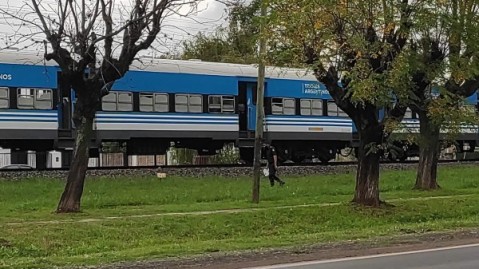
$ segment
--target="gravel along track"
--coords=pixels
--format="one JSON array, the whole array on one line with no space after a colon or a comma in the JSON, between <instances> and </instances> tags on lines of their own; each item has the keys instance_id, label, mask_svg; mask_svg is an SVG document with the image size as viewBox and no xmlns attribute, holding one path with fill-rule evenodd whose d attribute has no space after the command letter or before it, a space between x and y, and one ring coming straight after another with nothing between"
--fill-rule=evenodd
<instances>
[{"instance_id":1,"label":"gravel along track","mask_svg":"<svg viewBox=\"0 0 479 269\"><path fill-rule=\"evenodd\" d=\"M158 172L166 173L169 176L189 177L200 178L206 176L218 176L231 178L235 178L243 176L252 176L252 167L165 167L158 169L149 168L141 169L111 169L89 170L87 173L89 177L122 177L129 176L133 177L154 176ZM333 165L294 166L280 166L277 171L283 176L303 176L323 174L355 173L357 165L353 164L341 165L337 163ZM32 178L66 178L67 171L59 170L52 170L48 171L0 171L0 180L18 180ZM417 163L390 163L381 165L381 170L403 170L414 169L417 167ZM467 162L466 163L458 162L440 163L439 166L475 165L479 164L479 162Z\"/></svg>"}]
</instances>

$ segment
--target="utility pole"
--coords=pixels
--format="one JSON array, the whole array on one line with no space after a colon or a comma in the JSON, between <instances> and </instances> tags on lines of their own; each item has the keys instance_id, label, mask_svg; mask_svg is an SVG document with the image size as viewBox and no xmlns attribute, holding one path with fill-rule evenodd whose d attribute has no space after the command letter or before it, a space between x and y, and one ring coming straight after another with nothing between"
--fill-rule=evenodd
<instances>
[{"instance_id":1,"label":"utility pole","mask_svg":"<svg viewBox=\"0 0 479 269\"><path fill-rule=\"evenodd\" d=\"M260 43L259 54L259 66L258 73L257 94L256 117L255 144L254 142L254 162L253 185L253 192L252 199L253 203L259 203L260 197L261 158L261 151L263 139L263 134L264 126L263 128L264 118L264 96L265 74L265 58L266 50L265 25L265 21L267 5L266 0L262 0L261 7Z\"/></svg>"}]
</instances>

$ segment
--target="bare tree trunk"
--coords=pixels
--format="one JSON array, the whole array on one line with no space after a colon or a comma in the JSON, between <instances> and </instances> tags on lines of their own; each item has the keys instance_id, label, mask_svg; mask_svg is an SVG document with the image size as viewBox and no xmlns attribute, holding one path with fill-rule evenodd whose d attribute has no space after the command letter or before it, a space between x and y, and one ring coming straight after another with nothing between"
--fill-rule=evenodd
<instances>
[{"instance_id":1,"label":"bare tree trunk","mask_svg":"<svg viewBox=\"0 0 479 269\"><path fill-rule=\"evenodd\" d=\"M359 147L358 166L356 180L355 196L352 202L360 205L377 207L380 206L381 202L379 198L379 163L381 151L371 150L370 146L379 145L382 141L382 136L383 132L381 127L377 125L359 131L360 144Z\"/></svg>"},{"instance_id":2,"label":"bare tree trunk","mask_svg":"<svg viewBox=\"0 0 479 269\"><path fill-rule=\"evenodd\" d=\"M123 77L129 70L138 53L149 48L163 29L164 19L184 6L192 8L186 15L193 14L198 0L188 1L167 0L157 1L135 1L127 8L120 6L109 0L81 1L81 4L64 3L60 1L56 12L51 12L50 8L43 5L41 0L30 0L28 15L35 14L38 18L8 13L9 16L27 23L30 18L37 22L32 25L45 35L44 58L48 61L53 60L58 64L63 87L68 90L73 89L77 101L73 118L76 126L77 134L73 159L65 188L57 208L57 212L79 212L80 204L86 172L88 167L89 143L93 133L92 126L96 111L100 104L103 96L107 95L115 81ZM124 12L125 16L132 19L121 22L115 22L114 13ZM73 45L63 42L67 39L75 41Z\"/></svg>"},{"instance_id":3,"label":"bare tree trunk","mask_svg":"<svg viewBox=\"0 0 479 269\"><path fill-rule=\"evenodd\" d=\"M416 178L415 189L428 190L438 189L440 187L437 183L437 170L440 145L439 140L440 128L433 124L426 113L420 113L420 139L419 143L420 149L419 163Z\"/></svg>"},{"instance_id":4,"label":"bare tree trunk","mask_svg":"<svg viewBox=\"0 0 479 269\"><path fill-rule=\"evenodd\" d=\"M84 184L87 168L88 170L89 150L90 141L93 131L93 117L82 117L80 121L76 124L77 133L74 154L68 176L67 183L57 208L57 213L80 212L80 205Z\"/></svg>"}]
</instances>

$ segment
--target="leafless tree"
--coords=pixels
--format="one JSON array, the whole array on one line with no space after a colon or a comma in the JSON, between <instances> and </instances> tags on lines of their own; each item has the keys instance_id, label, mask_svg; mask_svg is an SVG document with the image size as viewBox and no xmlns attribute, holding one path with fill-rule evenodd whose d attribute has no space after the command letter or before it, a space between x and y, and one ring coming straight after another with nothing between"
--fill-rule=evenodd
<instances>
[{"instance_id":1,"label":"leafless tree","mask_svg":"<svg viewBox=\"0 0 479 269\"><path fill-rule=\"evenodd\" d=\"M53 2L44 0L25 1L20 12L7 14L23 24L38 30L44 35L45 60L54 60L61 69L60 79L64 87L74 90L77 99L73 115L73 121L76 127L76 141L71 165L66 186L57 208L57 212L76 212L80 211L80 205L88 163L90 142L93 134L93 123L96 111L100 104L102 97L106 95L114 82L124 76L139 53L149 48L157 38L162 30L164 19L170 15L180 13L186 15L194 11L199 0L131 0L127 1L117 0L61 0Z\"/></svg>"}]
</instances>

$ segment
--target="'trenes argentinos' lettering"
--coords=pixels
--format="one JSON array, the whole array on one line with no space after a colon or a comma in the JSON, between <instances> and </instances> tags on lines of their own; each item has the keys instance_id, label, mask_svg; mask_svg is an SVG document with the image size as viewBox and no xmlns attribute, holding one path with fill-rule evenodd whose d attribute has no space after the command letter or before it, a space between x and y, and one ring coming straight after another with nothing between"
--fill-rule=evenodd
<instances>
[{"instance_id":1,"label":"'trenes argentinos' lettering","mask_svg":"<svg viewBox=\"0 0 479 269\"><path fill-rule=\"evenodd\" d=\"M327 90L321 88L321 85L318 83L309 83L311 84L305 83L307 84L303 84L303 94L320 95L330 94L329 93Z\"/></svg>"},{"instance_id":2,"label":"'trenes argentinos' lettering","mask_svg":"<svg viewBox=\"0 0 479 269\"><path fill-rule=\"evenodd\" d=\"M0 80L12 80L12 75L10 74L4 74L0 73Z\"/></svg>"}]
</instances>

